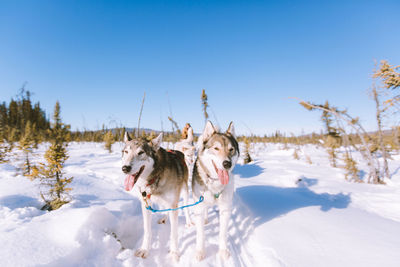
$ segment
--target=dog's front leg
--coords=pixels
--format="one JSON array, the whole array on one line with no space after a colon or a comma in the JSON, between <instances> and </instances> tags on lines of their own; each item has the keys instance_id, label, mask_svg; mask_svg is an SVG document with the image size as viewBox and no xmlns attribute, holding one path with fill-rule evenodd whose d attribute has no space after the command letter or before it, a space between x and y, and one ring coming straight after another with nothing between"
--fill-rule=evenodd
<instances>
[{"instance_id":1,"label":"dog's front leg","mask_svg":"<svg viewBox=\"0 0 400 267\"><path fill-rule=\"evenodd\" d=\"M169 215L170 219L171 226L170 239L170 254L175 262L177 262L179 261L178 242L178 212L177 210L175 211L171 211Z\"/></svg>"},{"instance_id":2,"label":"dog's front leg","mask_svg":"<svg viewBox=\"0 0 400 267\"><path fill-rule=\"evenodd\" d=\"M220 217L219 241L219 254L223 260L229 259L230 253L227 247L227 234L228 230L229 220L231 216L231 205L220 205L219 217Z\"/></svg>"},{"instance_id":3,"label":"dog's front leg","mask_svg":"<svg viewBox=\"0 0 400 267\"><path fill-rule=\"evenodd\" d=\"M190 209L186 208L184 209L184 213L186 221L186 227L190 227L194 224L193 223L190 216L189 210ZM189 196L188 189L188 185L184 186L182 190L183 190L183 195L184 205L188 205Z\"/></svg>"},{"instance_id":4,"label":"dog's front leg","mask_svg":"<svg viewBox=\"0 0 400 267\"><path fill-rule=\"evenodd\" d=\"M136 250L135 255L135 256L145 258L147 257L150 249L151 239L152 234L151 229L151 213L150 211L146 209L145 203L142 200L142 211L144 227L144 235L142 245L140 249Z\"/></svg>"},{"instance_id":5,"label":"dog's front leg","mask_svg":"<svg viewBox=\"0 0 400 267\"><path fill-rule=\"evenodd\" d=\"M205 203L200 203L195 207L195 211L196 237L196 258L199 262L205 258L205 240L204 225L204 221L205 213L207 209L206 205L203 204Z\"/></svg>"}]
</instances>

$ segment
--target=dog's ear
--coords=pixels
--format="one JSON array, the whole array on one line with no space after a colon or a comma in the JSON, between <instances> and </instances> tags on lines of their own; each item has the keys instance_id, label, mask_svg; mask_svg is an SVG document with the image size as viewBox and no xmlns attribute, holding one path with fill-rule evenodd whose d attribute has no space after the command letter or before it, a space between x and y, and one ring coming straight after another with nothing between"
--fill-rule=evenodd
<instances>
[{"instance_id":1,"label":"dog's ear","mask_svg":"<svg viewBox=\"0 0 400 267\"><path fill-rule=\"evenodd\" d=\"M161 132L157 137L150 141L151 146L157 151L160 148L163 136L163 135Z\"/></svg>"},{"instance_id":2,"label":"dog's ear","mask_svg":"<svg viewBox=\"0 0 400 267\"><path fill-rule=\"evenodd\" d=\"M213 125L210 121L207 121L207 122L202 135L202 141L204 142L208 140L216 131Z\"/></svg>"},{"instance_id":3,"label":"dog's ear","mask_svg":"<svg viewBox=\"0 0 400 267\"><path fill-rule=\"evenodd\" d=\"M226 132L226 133L231 135L232 137L236 138L235 130L233 122L230 122L229 126Z\"/></svg>"},{"instance_id":4,"label":"dog's ear","mask_svg":"<svg viewBox=\"0 0 400 267\"><path fill-rule=\"evenodd\" d=\"M132 140L132 139L129 135L127 131L126 131L124 135L124 142L127 142Z\"/></svg>"}]
</instances>

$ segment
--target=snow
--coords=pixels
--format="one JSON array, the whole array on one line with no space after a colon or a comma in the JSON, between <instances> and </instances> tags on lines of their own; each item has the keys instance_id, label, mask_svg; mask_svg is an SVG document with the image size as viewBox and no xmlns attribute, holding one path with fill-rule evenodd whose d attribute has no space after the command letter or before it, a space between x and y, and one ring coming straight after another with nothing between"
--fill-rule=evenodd
<instances>
[{"instance_id":1,"label":"snow","mask_svg":"<svg viewBox=\"0 0 400 267\"><path fill-rule=\"evenodd\" d=\"M163 215L155 215L152 221L153 243L148 259L134 258L133 253L140 246L143 235L143 229L140 203L136 194L124 191L120 160L122 144L113 144L113 153L108 153L101 143L72 143L68 148L70 157L65 167L66 175L74 177L72 194L73 200L56 211L49 212L39 210L43 204L40 199L38 182L15 174L19 152L15 151L15 155L9 164L0 164L0 266L308 266L399 266L400 256L400 156L394 155L390 163L391 178L385 185L345 182L342 169L329 167L327 153L322 149L311 145L301 146L300 160L293 159L293 147L286 150L279 144L254 144L251 151L254 162L247 165L240 159L234 170L236 190L234 198L232 217L229 227L229 239L230 259L223 263L218 256L218 208L209 209L209 222L206 226L206 259L201 262L195 262L195 227L186 228L183 213L179 216L179 242L181 257L178 264L174 264L168 255L170 223L159 225L156 220ZM41 145L37 151L36 162L45 150L47 145ZM312 164L307 163L306 156L311 158ZM368 166L360 166L365 173Z\"/></svg>"}]
</instances>

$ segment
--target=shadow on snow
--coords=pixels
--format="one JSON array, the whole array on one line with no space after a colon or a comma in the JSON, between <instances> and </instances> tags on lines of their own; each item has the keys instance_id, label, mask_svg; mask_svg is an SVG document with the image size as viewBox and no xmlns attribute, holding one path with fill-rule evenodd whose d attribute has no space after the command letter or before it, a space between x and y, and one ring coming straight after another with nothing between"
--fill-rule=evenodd
<instances>
[{"instance_id":1,"label":"shadow on snow","mask_svg":"<svg viewBox=\"0 0 400 267\"><path fill-rule=\"evenodd\" d=\"M322 211L326 212L333 208L340 209L347 208L351 200L350 196L342 193L336 194L331 194L325 193L319 194L312 191L306 187L293 187L287 188L271 186L246 186L237 189L236 192L244 203L249 207L255 217L255 224L256 226L300 208L315 206L319 206Z\"/></svg>"},{"instance_id":2,"label":"shadow on snow","mask_svg":"<svg viewBox=\"0 0 400 267\"><path fill-rule=\"evenodd\" d=\"M242 164L236 164L234 168L233 173L240 176L240 178L251 178L259 175L263 173L264 169L258 165L257 166L257 162L253 162L253 163L241 165Z\"/></svg>"},{"instance_id":3,"label":"shadow on snow","mask_svg":"<svg viewBox=\"0 0 400 267\"><path fill-rule=\"evenodd\" d=\"M7 195L9 196L1 197L0 200L0 206L4 206L9 208L12 209L28 207L34 207L39 209L40 208L42 204L37 199L30 197L22 195Z\"/></svg>"}]
</instances>

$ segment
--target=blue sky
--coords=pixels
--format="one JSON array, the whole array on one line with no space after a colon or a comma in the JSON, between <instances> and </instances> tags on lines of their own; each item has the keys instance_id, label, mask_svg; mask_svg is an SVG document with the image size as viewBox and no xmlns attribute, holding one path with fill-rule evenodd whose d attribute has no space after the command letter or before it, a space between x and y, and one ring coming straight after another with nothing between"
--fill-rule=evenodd
<instances>
[{"instance_id":1,"label":"blue sky","mask_svg":"<svg viewBox=\"0 0 400 267\"><path fill-rule=\"evenodd\" d=\"M235 122L237 133L269 134L276 130L296 133L318 131L322 128L318 114L306 111L288 97L298 97L318 103L328 100L337 106L347 108L351 114L360 116L367 129L374 129L374 105L367 93L375 60L387 59L394 64L400 64L400 15L400 1L17 1L0 1L0 101L9 101L26 80L28 89L34 92L33 100L38 101L50 113L56 100L60 100L63 120L75 128L99 129L102 124L112 127L116 124L131 127L136 126L142 95L147 92L142 121L142 127L161 129L161 120L165 129L171 129L167 117L169 113L167 93L170 100L173 116L181 127L187 122L191 122L196 132L200 132L204 125L200 99L201 90L205 88L209 98L211 119L225 129L231 120Z\"/></svg>"}]
</instances>

